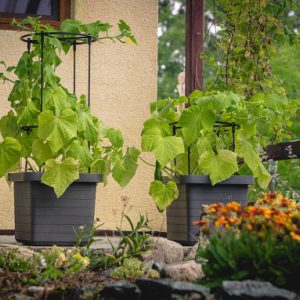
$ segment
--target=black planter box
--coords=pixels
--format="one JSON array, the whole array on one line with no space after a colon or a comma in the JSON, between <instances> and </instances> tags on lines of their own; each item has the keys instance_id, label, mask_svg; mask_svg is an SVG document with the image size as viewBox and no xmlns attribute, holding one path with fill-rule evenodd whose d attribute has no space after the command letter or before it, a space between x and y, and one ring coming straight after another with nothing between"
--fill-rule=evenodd
<instances>
[{"instance_id":1,"label":"black planter box","mask_svg":"<svg viewBox=\"0 0 300 300\"><path fill-rule=\"evenodd\" d=\"M197 234L199 230L198 226L193 225L193 221L199 220L200 210L203 204L209 205L215 203L227 203L230 201L236 201L243 205L247 204L248 185L254 182L253 177L249 176L234 176L227 180L212 186L208 176L200 175L184 175L182 176L177 176L176 179L179 191L179 196L167 209L167 233L168 239L187 245L191 245L198 241Z\"/></svg>"},{"instance_id":2,"label":"black planter box","mask_svg":"<svg viewBox=\"0 0 300 300\"><path fill-rule=\"evenodd\" d=\"M92 225L94 221L95 197L97 183L102 181L102 175L96 174L80 174L79 179L72 183L63 195L58 199L55 194L53 188L41 183L42 172L31 173L8 173L8 180L14 182L15 229L15 237L17 241L29 245L74 245L76 235L73 229L78 230L79 226Z\"/></svg>"}]
</instances>

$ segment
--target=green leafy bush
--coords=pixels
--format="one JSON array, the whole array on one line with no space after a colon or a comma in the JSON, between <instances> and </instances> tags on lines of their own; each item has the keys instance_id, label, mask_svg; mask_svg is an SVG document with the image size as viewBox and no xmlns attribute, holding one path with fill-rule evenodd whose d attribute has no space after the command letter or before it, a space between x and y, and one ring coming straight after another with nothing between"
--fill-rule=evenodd
<instances>
[{"instance_id":1,"label":"green leafy bush","mask_svg":"<svg viewBox=\"0 0 300 300\"><path fill-rule=\"evenodd\" d=\"M120 240L117 246L114 246L110 241L111 249L111 253L106 253L99 255L92 254L89 256L91 261L90 268L94 270L111 268L110 267L122 265L125 260L130 258L138 258L145 252L151 248L152 243L150 234L149 234L144 231L149 231L148 222L149 222L148 218L141 215L139 220L135 226L130 218L126 215L124 215L129 224L131 229L129 233L125 233L119 228L117 228L118 232L120 236Z\"/></svg>"},{"instance_id":2,"label":"green leafy bush","mask_svg":"<svg viewBox=\"0 0 300 300\"><path fill-rule=\"evenodd\" d=\"M198 258L203 262L202 266L205 276L200 282L206 284L211 287L217 287L225 280L238 280L251 279L269 281L278 286L297 291L299 291L300 261L300 243L287 236L283 239L279 240L269 235L262 239L248 232L244 232L238 236L233 232L226 232L226 234L217 233L209 240L209 244L203 249L199 249Z\"/></svg>"},{"instance_id":3,"label":"green leafy bush","mask_svg":"<svg viewBox=\"0 0 300 300\"><path fill-rule=\"evenodd\" d=\"M68 54L71 44L60 40L55 36L44 35L43 69L44 87L41 95L41 33L58 32L55 28L49 25L42 24L38 18L28 18L20 22L13 21L13 24L32 33L32 39L37 41L32 46L31 52L24 51L16 66L7 67L2 61L5 71L0 74L0 78L14 84L8 99L12 108L0 121L0 130L3 140L0 144L0 176L4 176L9 171L17 169L21 158L25 159L25 163L29 170L35 171L40 168L43 172L42 182L54 188L56 194L59 198L71 183L79 177L79 172L87 173L89 169L93 172L103 174L106 182L106 177L110 174L123 188L135 174L139 152L136 148L132 147L123 152L124 141L120 130L106 127L96 116L92 115L84 95L79 96L65 88L56 72L57 68L62 62L62 53ZM108 33L112 25L98 21L88 24L84 24L77 20L65 20L61 25L61 31L72 33L82 33L91 35L94 40L111 40L125 43L129 40L136 43L129 26L121 19L118 24L119 33L115 35Z\"/></svg>"},{"instance_id":4,"label":"green leafy bush","mask_svg":"<svg viewBox=\"0 0 300 300\"><path fill-rule=\"evenodd\" d=\"M159 278L159 273L155 270L151 269L147 271L147 265L143 262L136 258L126 258L121 266L115 269L112 273L112 277L116 279L120 279L124 278L129 279L139 278L144 276L152 278Z\"/></svg>"},{"instance_id":5,"label":"green leafy bush","mask_svg":"<svg viewBox=\"0 0 300 300\"><path fill-rule=\"evenodd\" d=\"M33 268L32 267L31 263L27 260L22 258L17 255L17 250L11 250L13 251L5 252L0 252L0 268L14 272L24 272L29 271Z\"/></svg>"},{"instance_id":6,"label":"green leafy bush","mask_svg":"<svg viewBox=\"0 0 300 300\"><path fill-rule=\"evenodd\" d=\"M194 223L199 224L201 233L209 236L207 245L198 249L197 257L202 262L202 266L205 276L201 282L215 287L221 284L223 280L238 280L251 279L269 281L277 285L288 289L299 290L298 281L300 274L300 204L292 200L286 198L279 194L270 193L258 200L254 206L242 206L235 202L231 202L226 205L219 203L209 205L200 220Z\"/></svg>"},{"instance_id":7,"label":"green leafy bush","mask_svg":"<svg viewBox=\"0 0 300 300\"><path fill-rule=\"evenodd\" d=\"M76 248L66 250L55 246L39 253L34 253L32 257L25 259L19 254L17 249L15 250L0 253L0 268L13 272L27 273L28 276L27 281L32 284L42 284L49 281L61 278L68 275L72 275L88 267L90 261L88 257L80 255L80 249Z\"/></svg>"}]
</instances>

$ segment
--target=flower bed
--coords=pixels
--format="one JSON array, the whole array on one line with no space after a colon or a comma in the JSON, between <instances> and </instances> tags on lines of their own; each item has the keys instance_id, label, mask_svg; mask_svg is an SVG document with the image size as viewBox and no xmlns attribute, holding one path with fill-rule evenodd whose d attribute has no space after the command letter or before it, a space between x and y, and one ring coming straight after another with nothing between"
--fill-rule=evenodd
<instances>
[{"instance_id":1,"label":"flower bed","mask_svg":"<svg viewBox=\"0 0 300 300\"><path fill-rule=\"evenodd\" d=\"M225 280L242 280L246 279L267 280L279 286L294 290L299 291L298 280L300 273L300 204L279 194L265 194L263 198L259 199L254 206L240 206L237 202L232 202L226 205L220 204L213 204L207 207L201 219L194 223L200 225L202 234L209 235L207 246L198 250L198 257L203 263L203 270L206 276L202 281L212 287L219 286Z\"/></svg>"}]
</instances>

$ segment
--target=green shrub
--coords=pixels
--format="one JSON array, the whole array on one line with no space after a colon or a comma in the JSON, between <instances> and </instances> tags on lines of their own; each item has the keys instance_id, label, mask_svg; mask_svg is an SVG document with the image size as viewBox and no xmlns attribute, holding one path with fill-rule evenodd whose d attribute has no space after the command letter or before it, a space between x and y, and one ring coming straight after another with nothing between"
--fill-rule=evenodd
<instances>
[{"instance_id":1,"label":"green shrub","mask_svg":"<svg viewBox=\"0 0 300 300\"><path fill-rule=\"evenodd\" d=\"M198 250L197 256L199 260L203 262L202 267L206 277L200 282L212 287L216 287L220 285L223 280L239 280L250 279L268 281L278 286L297 291L299 291L300 265L300 243L287 236L281 239L279 239L271 235L267 235L263 239L256 235L247 232L243 232L239 235L231 231L227 231L226 234L217 232L209 239L209 244L204 248Z\"/></svg>"},{"instance_id":2,"label":"green shrub","mask_svg":"<svg viewBox=\"0 0 300 300\"><path fill-rule=\"evenodd\" d=\"M136 258L127 258L129 259L125 259L122 265L114 270L112 274L112 278L119 279L123 278L130 279L137 278L145 276L152 278L159 278L159 275L157 271L151 269L147 270L147 265Z\"/></svg>"}]
</instances>

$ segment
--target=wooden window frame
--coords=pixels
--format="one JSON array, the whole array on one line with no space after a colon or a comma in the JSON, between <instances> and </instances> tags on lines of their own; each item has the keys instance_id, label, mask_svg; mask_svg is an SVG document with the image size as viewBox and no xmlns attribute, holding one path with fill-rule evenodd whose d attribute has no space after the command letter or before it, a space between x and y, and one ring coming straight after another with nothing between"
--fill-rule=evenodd
<instances>
[{"instance_id":1,"label":"wooden window frame","mask_svg":"<svg viewBox=\"0 0 300 300\"><path fill-rule=\"evenodd\" d=\"M60 0L60 4L59 8L60 8L59 16L59 20L47 19L47 16L42 17L42 23L46 23L51 25L55 27L55 28L59 28L60 24L62 21L71 17L71 0ZM17 30L17 28L13 26L10 25L11 22L13 17L0 17L0 30ZM18 21L22 20L22 18L16 18L17 22ZM24 17L26 16L24 13Z\"/></svg>"}]
</instances>

